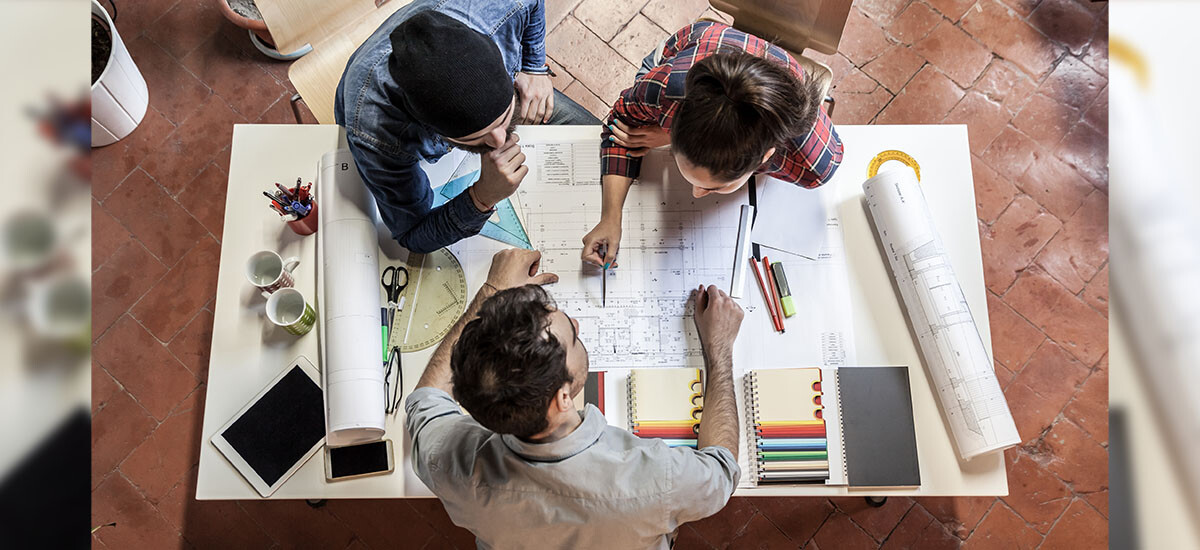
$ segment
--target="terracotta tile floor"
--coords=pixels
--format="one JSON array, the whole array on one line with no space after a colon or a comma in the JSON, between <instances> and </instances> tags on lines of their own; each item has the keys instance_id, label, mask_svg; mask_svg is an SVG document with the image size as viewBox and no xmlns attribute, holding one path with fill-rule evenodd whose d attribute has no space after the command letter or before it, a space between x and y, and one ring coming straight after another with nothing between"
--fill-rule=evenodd
<instances>
[{"instance_id":1,"label":"terracotta tile floor","mask_svg":"<svg viewBox=\"0 0 1200 550\"><path fill-rule=\"evenodd\" d=\"M1008 454L1010 495L1002 498L891 498L883 508L866 508L862 499L733 499L724 512L682 528L679 547L944 548L1068 547L1105 537L1107 517L1107 48L1107 4L1077 0L863 0L851 10L839 54L815 56L835 69L836 123L968 123L996 364L1025 443ZM262 548L269 547L372 548L473 547L470 534L453 526L438 501L334 502L315 510L300 502L197 502L193 500L230 142L230 125L237 122L291 123L286 65L267 60L252 50L245 34L224 21L209 0L149 0L123 6L117 25L151 87L151 109L138 131L120 143L95 151L94 220L95 353L93 367L93 524L118 523L95 534L95 546L114 548ZM670 32L706 12L705 0L547 0L548 51L559 74L556 85L600 116L630 78L640 57Z\"/></svg>"}]
</instances>

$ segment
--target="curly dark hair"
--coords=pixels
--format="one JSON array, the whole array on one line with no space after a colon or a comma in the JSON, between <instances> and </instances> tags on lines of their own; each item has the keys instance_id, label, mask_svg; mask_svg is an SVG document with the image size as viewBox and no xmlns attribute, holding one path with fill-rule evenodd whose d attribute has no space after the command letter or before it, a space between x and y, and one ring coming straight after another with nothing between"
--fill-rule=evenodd
<instances>
[{"instance_id":1,"label":"curly dark hair","mask_svg":"<svg viewBox=\"0 0 1200 550\"><path fill-rule=\"evenodd\" d=\"M501 291L485 301L481 306L478 317L466 325L452 351L451 364L454 397L480 424L496 433L530 437L546 429L548 408L551 400L562 385L572 380L566 365L566 349L550 331L550 314L556 310L553 300L541 286L531 284Z\"/></svg>"},{"instance_id":2,"label":"curly dark hair","mask_svg":"<svg viewBox=\"0 0 1200 550\"><path fill-rule=\"evenodd\" d=\"M745 175L762 164L762 157L772 147L777 147L810 131L815 123L821 99L814 78L799 79L781 61L762 58L739 50L718 52L695 63L686 76L684 96L670 130L672 147L696 166L708 169L715 178L726 182Z\"/></svg>"}]
</instances>

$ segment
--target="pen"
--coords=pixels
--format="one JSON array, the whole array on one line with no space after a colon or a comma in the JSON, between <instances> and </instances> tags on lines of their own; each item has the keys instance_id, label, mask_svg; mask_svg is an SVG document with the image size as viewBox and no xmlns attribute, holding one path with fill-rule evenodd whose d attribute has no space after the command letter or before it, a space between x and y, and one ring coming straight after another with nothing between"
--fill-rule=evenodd
<instances>
[{"instance_id":1,"label":"pen","mask_svg":"<svg viewBox=\"0 0 1200 550\"><path fill-rule=\"evenodd\" d=\"M607 277L607 273L610 264L606 263L603 269L602 278L602 307L606 307L606 295Z\"/></svg>"},{"instance_id":2,"label":"pen","mask_svg":"<svg viewBox=\"0 0 1200 550\"><path fill-rule=\"evenodd\" d=\"M776 314L776 318L779 322L780 333L784 331L784 325L783 323L784 315L777 296L776 297L774 289L776 285L774 277L770 267L771 263L768 257L763 256L763 267L765 271L765 276L768 282L767 291L770 296L769 300L770 304Z\"/></svg>"},{"instance_id":3,"label":"pen","mask_svg":"<svg viewBox=\"0 0 1200 550\"><path fill-rule=\"evenodd\" d=\"M757 261L752 256L749 260L759 286L763 293L764 299L774 327L777 331L782 332L782 328L781 323L778 318L769 298L770 292L767 287Z\"/></svg>"},{"instance_id":4,"label":"pen","mask_svg":"<svg viewBox=\"0 0 1200 550\"><path fill-rule=\"evenodd\" d=\"M386 363L388 359L388 337L390 320L389 317L389 308L383 307L381 310L381 331L382 343L383 361Z\"/></svg>"},{"instance_id":5,"label":"pen","mask_svg":"<svg viewBox=\"0 0 1200 550\"><path fill-rule=\"evenodd\" d=\"M788 285L782 262L777 262L771 263L772 276L774 279L784 317L792 317L795 313L794 302L790 293L790 289Z\"/></svg>"},{"instance_id":6,"label":"pen","mask_svg":"<svg viewBox=\"0 0 1200 550\"><path fill-rule=\"evenodd\" d=\"M602 308L606 306L607 271L610 269L611 262L603 264L602 273ZM602 259L607 253L607 245L602 245L599 252Z\"/></svg>"}]
</instances>

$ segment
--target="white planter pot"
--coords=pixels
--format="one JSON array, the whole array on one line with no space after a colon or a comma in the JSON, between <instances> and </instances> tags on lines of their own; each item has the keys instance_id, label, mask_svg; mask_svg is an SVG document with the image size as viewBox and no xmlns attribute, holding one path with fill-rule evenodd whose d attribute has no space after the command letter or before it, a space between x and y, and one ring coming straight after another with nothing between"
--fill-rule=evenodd
<instances>
[{"instance_id":1,"label":"white planter pot","mask_svg":"<svg viewBox=\"0 0 1200 550\"><path fill-rule=\"evenodd\" d=\"M142 120L147 109L149 99L147 85L120 37L111 18L96 0L92 0L92 13L104 20L111 34L112 48L104 70L99 78L91 87L91 109L92 147L110 145L130 134Z\"/></svg>"}]
</instances>

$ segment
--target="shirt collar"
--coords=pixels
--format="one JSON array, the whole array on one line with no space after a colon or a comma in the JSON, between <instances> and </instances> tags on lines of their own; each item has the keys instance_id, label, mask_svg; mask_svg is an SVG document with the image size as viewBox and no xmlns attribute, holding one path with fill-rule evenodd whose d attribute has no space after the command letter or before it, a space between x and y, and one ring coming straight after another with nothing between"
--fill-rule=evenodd
<instances>
[{"instance_id":1,"label":"shirt collar","mask_svg":"<svg viewBox=\"0 0 1200 550\"><path fill-rule=\"evenodd\" d=\"M547 443L533 443L522 440L512 434L502 434L502 440L511 451L527 460L538 462L555 462L567 459L582 452L594 444L599 438L607 425L607 421L601 412L592 404L588 404L584 410L582 423L571 433L561 439Z\"/></svg>"}]
</instances>

